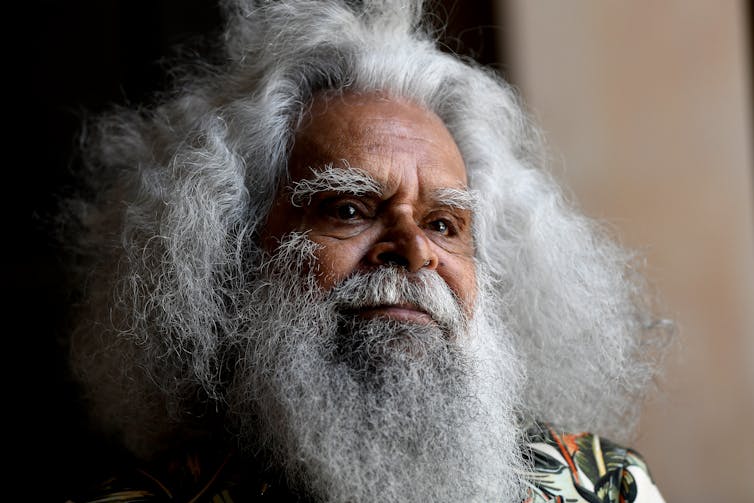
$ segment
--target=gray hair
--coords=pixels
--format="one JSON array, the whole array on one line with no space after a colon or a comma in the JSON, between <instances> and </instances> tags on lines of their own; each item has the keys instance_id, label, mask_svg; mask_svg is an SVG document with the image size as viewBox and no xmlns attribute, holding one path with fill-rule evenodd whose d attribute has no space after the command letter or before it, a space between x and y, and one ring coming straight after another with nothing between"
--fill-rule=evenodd
<instances>
[{"instance_id":1,"label":"gray hair","mask_svg":"<svg viewBox=\"0 0 754 503\"><path fill-rule=\"evenodd\" d=\"M573 209L547 171L541 136L524 111L514 90L492 70L438 49L437 34L426 21L421 0L289 0L279 1L225 0L224 62L216 66L198 65L177 79L174 92L148 111L119 109L91 124L86 141L88 196L71 202L71 216L79 225L75 245L81 255L87 291L80 320L72 340L74 367L85 382L104 424L123 435L134 450L160 439L176 424L194 428L188 417L207 417L222 399L225 381L220 339L238 329L239 293L247 286L249 266L261 256L255 239L287 170L287 158L298 126L315 92L378 92L413 102L439 115L455 140L467 167L470 186L479 196L475 214L476 261L484 273L481 289L488 294L484 308L508 328L499 337L511 337L528 373L520 406L522 416L545 420L567 429L589 428L620 440L635 424L638 400L656 376L655 360L665 339L644 302L644 287L633 266L634 257L606 236L600 227Z\"/></svg>"}]
</instances>

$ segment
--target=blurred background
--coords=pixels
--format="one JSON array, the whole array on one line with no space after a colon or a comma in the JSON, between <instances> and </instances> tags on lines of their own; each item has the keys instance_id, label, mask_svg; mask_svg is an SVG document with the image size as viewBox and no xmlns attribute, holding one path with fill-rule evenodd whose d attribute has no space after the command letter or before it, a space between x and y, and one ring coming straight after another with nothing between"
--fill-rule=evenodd
<instances>
[{"instance_id":1,"label":"blurred background","mask_svg":"<svg viewBox=\"0 0 754 503\"><path fill-rule=\"evenodd\" d=\"M498 15L508 72L544 129L553 151L554 171L571 189L587 214L605 221L623 242L646 256L646 270L667 315L677 321L681 345L661 385L662 394L649 401L635 446L648 459L651 471L668 502L754 502L754 232L752 139L752 40L751 5L741 1L672 0L660 2L510 0L502 3Z\"/></svg>"},{"instance_id":2,"label":"blurred background","mask_svg":"<svg viewBox=\"0 0 754 503\"><path fill-rule=\"evenodd\" d=\"M649 398L635 446L648 460L652 473L668 502L751 502L754 491L754 236L752 139L752 7L744 0L667 0L663 2L602 0L474 0L431 1L438 18L447 20L445 47L496 68L518 88L549 140L553 171L587 214L604 222L621 242L645 256L647 275L667 316L677 321L681 343L660 386L661 394ZM58 501L78 481L81 456L94 468L103 451L89 439L65 373L58 341L64 334L65 306L70 299L63 289L59 254L49 236L49 220L56 194L66 190L80 119L115 104L145 104L169 82L162 61L176 55L176 47L200 53L208 52L219 29L220 16L212 0L71 0L28 3L7 10L7 81L13 89L6 97L6 174L6 277L10 278L8 311L6 415L13 421L7 430L19 479L10 479L33 501Z\"/></svg>"}]
</instances>

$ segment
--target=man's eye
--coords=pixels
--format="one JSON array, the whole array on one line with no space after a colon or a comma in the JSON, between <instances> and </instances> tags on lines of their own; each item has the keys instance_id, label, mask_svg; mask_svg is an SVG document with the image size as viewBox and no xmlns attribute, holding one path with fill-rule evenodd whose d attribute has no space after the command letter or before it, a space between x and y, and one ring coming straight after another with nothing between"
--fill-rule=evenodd
<instances>
[{"instance_id":1,"label":"man's eye","mask_svg":"<svg viewBox=\"0 0 754 503\"><path fill-rule=\"evenodd\" d=\"M341 220L351 220L355 219L359 217L359 211L355 205L351 203L342 203L334 208L336 217Z\"/></svg>"},{"instance_id":2,"label":"man's eye","mask_svg":"<svg viewBox=\"0 0 754 503\"><path fill-rule=\"evenodd\" d=\"M430 222L429 227L434 231L440 233L444 235L448 235L451 229L449 224L446 220L442 219L438 219Z\"/></svg>"},{"instance_id":3,"label":"man's eye","mask_svg":"<svg viewBox=\"0 0 754 503\"><path fill-rule=\"evenodd\" d=\"M370 218L372 214L371 206L367 203L353 198L345 198L339 195L332 197L326 198L320 203L319 208L320 215L328 219L334 223L353 224Z\"/></svg>"}]
</instances>

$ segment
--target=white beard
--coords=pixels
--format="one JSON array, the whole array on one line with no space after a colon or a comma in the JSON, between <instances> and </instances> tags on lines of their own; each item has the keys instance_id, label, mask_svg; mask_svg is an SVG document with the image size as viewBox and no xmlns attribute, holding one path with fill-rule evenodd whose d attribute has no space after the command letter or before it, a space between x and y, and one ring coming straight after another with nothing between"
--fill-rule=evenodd
<instances>
[{"instance_id":1,"label":"white beard","mask_svg":"<svg viewBox=\"0 0 754 503\"><path fill-rule=\"evenodd\" d=\"M444 281L434 271L411 275L394 268L351 277L327 293L318 289L314 275L305 273L311 263L314 244L301 235L291 235L258 272L248 304L249 327L234 340L239 368L228 396L231 415L247 450L261 450L275 468L284 473L291 488L319 502L397 502L522 501L522 491L517 473L522 463L519 453L521 434L514 412L521 380L519 368L503 333L495 333L479 313L469 322ZM426 309L438 324L422 325L346 315L344 310L400 300L414 302Z\"/></svg>"}]
</instances>

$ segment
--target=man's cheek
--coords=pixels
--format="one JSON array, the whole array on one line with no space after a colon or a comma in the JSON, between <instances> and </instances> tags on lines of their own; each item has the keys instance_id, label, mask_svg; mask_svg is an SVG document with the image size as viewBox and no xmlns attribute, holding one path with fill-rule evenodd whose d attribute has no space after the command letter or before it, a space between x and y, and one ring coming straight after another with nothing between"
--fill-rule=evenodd
<instances>
[{"instance_id":1,"label":"man's cheek","mask_svg":"<svg viewBox=\"0 0 754 503\"><path fill-rule=\"evenodd\" d=\"M447 284L459 300L463 309L467 316L471 316L475 308L478 290L475 262L471 259L455 257L453 263L442 261L438 271Z\"/></svg>"},{"instance_id":2,"label":"man's cheek","mask_svg":"<svg viewBox=\"0 0 754 503\"><path fill-rule=\"evenodd\" d=\"M315 236L310 239L321 246L316 253L317 261L315 270L318 282L321 288L326 291L329 290L354 272L360 262L360 258L363 254L361 248L358 244L346 242L329 238L322 239Z\"/></svg>"}]
</instances>

